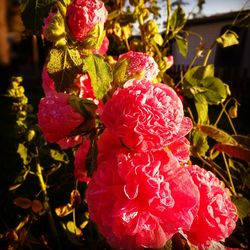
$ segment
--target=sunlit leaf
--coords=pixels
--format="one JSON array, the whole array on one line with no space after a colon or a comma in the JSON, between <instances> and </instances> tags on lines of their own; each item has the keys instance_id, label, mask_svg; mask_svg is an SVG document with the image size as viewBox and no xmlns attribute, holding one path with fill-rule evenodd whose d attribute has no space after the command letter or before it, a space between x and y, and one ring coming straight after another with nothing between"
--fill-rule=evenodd
<instances>
[{"instance_id":1,"label":"sunlit leaf","mask_svg":"<svg viewBox=\"0 0 250 250\"><path fill-rule=\"evenodd\" d=\"M67 204L56 208L55 211L56 215L60 217L64 217L68 215L73 212L73 206L69 203Z\"/></svg>"},{"instance_id":2,"label":"sunlit leaf","mask_svg":"<svg viewBox=\"0 0 250 250\"><path fill-rule=\"evenodd\" d=\"M234 197L232 200L235 205L236 205L237 209L237 213L240 219L242 219L246 217L250 212L250 201L244 197Z\"/></svg>"},{"instance_id":3,"label":"sunlit leaf","mask_svg":"<svg viewBox=\"0 0 250 250\"><path fill-rule=\"evenodd\" d=\"M23 161L24 165L28 165L30 163L31 159L31 158L28 154L28 150L26 146L24 144L20 143L18 145L17 153L19 154Z\"/></svg>"},{"instance_id":4,"label":"sunlit leaf","mask_svg":"<svg viewBox=\"0 0 250 250\"><path fill-rule=\"evenodd\" d=\"M70 195L70 203L72 206L77 205L81 203L81 196L78 190L72 190L72 191Z\"/></svg>"},{"instance_id":5,"label":"sunlit leaf","mask_svg":"<svg viewBox=\"0 0 250 250\"><path fill-rule=\"evenodd\" d=\"M82 74L82 59L77 49L62 48L52 48L49 52L47 57L46 60L46 67L50 76L54 81L55 82L57 91L65 91L74 81L77 75L78 74Z\"/></svg>"},{"instance_id":6,"label":"sunlit leaf","mask_svg":"<svg viewBox=\"0 0 250 250\"><path fill-rule=\"evenodd\" d=\"M232 30L228 30L218 38L216 40L217 43L224 48L224 47L228 47L230 46L239 44L238 38L239 38L237 34L233 31Z\"/></svg>"},{"instance_id":7,"label":"sunlit leaf","mask_svg":"<svg viewBox=\"0 0 250 250\"><path fill-rule=\"evenodd\" d=\"M188 50L188 43L187 39L181 36L177 35L176 34L175 38L178 48L178 49L180 53L183 57L186 57Z\"/></svg>"},{"instance_id":8,"label":"sunlit leaf","mask_svg":"<svg viewBox=\"0 0 250 250\"><path fill-rule=\"evenodd\" d=\"M83 59L83 71L88 73L91 79L91 83L94 93L95 97L98 99L102 99L107 92L113 79L112 71L110 66L105 62L103 57L99 55L89 55Z\"/></svg>"},{"instance_id":9,"label":"sunlit leaf","mask_svg":"<svg viewBox=\"0 0 250 250\"><path fill-rule=\"evenodd\" d=\"M13 204L21 208L26 209L30 208L32 204L31 200L27 198L23 197L17 197L19 198L15 198L13 201Z\"/></svg>"},{"instance_id":10,"label":"sunlit leaf","mask_svg":"<svg viewBox=\"0 0 250 250\"><path fill-rule=\"evenodd\" d=\"M61 152L57 150L51 149L50 150L50 154L53 159L57 161L67 163L65 164L69 163L69 159L67 154L66 153L66 152L61 151Z\"/></svg>"},{"instance_id":11,"label":"sunlit leaf","mask_svg":"<svg viewBox=\"0 0 250 250\"><path fill-rule=\"evenodd\" d=\"M205 134L212 138L218 142L227 144L236 145L238 144L236 140L230 135L224 131L220 129L215 126L211 125L198 125L197 128Z\"/></svg>"},{"instance_id":12,"label":"sunlit leaf","mask_svg":"<svg viewBox=\"0 0 250 250\"><path fill-rule=\"evenodd\" d=\"M83 245L82 238L83 238L82 231L77 227L76 226L73 221L69 221L66 223L62 223L62 226L65 231L68 238L70 242L77 246L81 246Z\"/></svg>"},{"instance_id":13,"label":"sunlit leaf","mask_svg":"<svg viewBox=\"0 0 250 250\"><path fill-rule=\"evenodd\" d=\"M173 13L169 21L170 26L173 34L177 34L184 26L186 23L187 19L185 13L179 4L178 6L174 12Z\"/></svg>"},{"instance_id":14,"label":"sunlit leaf","mask_svg":"<svg viewBox=\"0 0 250 250\"><path fill-rule=\"evenodd\" d=\"M204 156L208 150L209 148L209 146L207 142L207 136L203 134L198 130L193 130L192 133L191 149L192 155L196 155L198 154L202 156Z\"/></svg>"},{"instance_id":15,"label":"sunlit leaf","mask_svg":"<svg viewBox=\"0 0 250 250\"><path fill-rule=\"evenodd\" d=\"M207 103L205 98L201 98L203 99L199 101L195 101L195 106L197 111L198 119L198 123L201 124L206 124L208 121L208 103Z\"/></svg>"},{"instance_id":16,"label":"sunlit leaf","mask_svg":"<svg viewBox=\"0 0 250 250\"><path fill-rule=\"evenodd\" d=\"M127 71L129 66L129 62L126 58L118 61L115 65L114 72L113 70L114 78L114 83L118 86L120 86L125 83L125 82L127 78Z\"/></svg>"}]
</instances>

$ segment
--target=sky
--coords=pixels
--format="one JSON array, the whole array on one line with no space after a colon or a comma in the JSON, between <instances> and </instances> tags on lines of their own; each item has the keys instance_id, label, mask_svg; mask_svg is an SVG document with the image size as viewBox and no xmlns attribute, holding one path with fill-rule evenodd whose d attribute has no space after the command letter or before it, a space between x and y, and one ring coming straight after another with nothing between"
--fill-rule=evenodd
<instances>
[{"instance_id":1,"label":"sky","mask_svg":"<svg viewBox=\"0 0 250 250\"><path fill-rule=\"evenodd\" d=\"M203 9L202 13L204 16L208 16L216 14L229 12L236 11L237 11L244 7L244 9L250 9L250 0L206 0L204 6L203 4ZM185 10L185 11L190 12L192 9L196 4L196 0L186 0L185 2L189 3L185 6L183 6Z\"/></svg>"}]
</instances>

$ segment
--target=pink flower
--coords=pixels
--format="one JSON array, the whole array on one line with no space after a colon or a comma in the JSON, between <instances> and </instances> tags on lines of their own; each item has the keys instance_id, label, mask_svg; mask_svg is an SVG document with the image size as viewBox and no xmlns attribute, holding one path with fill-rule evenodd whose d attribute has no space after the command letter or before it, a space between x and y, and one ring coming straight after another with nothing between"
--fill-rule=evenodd
<instances>
[{"instance_id":1,"label":"pink flower","mask_svg":"<svg viewBox=\"0 0 250 250\"><path fill-rule=\"evenodd\" d=\"M184 137L181 138L168 145L168 151L169 149L179 162L183 162L184 163L188 162L189 158L190 158L189 153L190 155L190 142Z\"/></svg>"},{"instance_id":2,"label":"pink flower","mask_svg":"<svg viewBox=\"0 0 250 250\"><path fill-rule=\"evenodd\" d=\"M129 52L123 54L119 56L117 63L121 63L124 59L128 60L128 66L127 73L129 76L129 78L144 79L149 81L154 79L157 75L159 71L158 66L153 57L144 53L140 52L129 51Z\"/></svg>"},{"instance_id":3,"label":"pink flower","mask_svg":"<svg viewBox=\"0 0 250 250\"><path fill-rule=\"evenodd\" d=\"M51 79L46 68L47 67L44 67L42 73L42 87L44 91L46 97L47 96L54 95L56 92L55 84L53 80L54 79Z\"/></svg>"},{"instance_id":4,"label":"pink flower","mask_svg":"<svg viewBox=\"0 0 250 250\"><path fill-rule=\"evenodd\" d=\"M224 241L233 231L236 225L237 217L236 208L230 199L228 190L222 186L222 182L211 172L199 167L195 165L193 166L188 166L187 168L191 175L200 192L200 205L197 217L195 219L189 231L185 232L190 242L198 247L198 249L209 249L210 245L213 244L213 241Z\"/></svg>"},{"instance_id":5,"label":"pink flower","mask_svg":"<svg viewBox=\"0 0 250 250\"><path fill-rule=\"evenodd\" d=\"M44 19L44 24L42 28L42 32L45 36L47 32L47 30L48 30L51 23L53 19L53 18L56 14L57 13L50 12L48 16Z\"/></svg>"},{"instance_id":6,"label":"pink flower","mask_svg":"<svg viewBox=\"0 0 250 250\"><path fill-rule=\"evenodd\" d=\"M104 24L107 18L107 14L108 14L103 2L99 0L74 0L67 8L67 14L66 12L68 26L73 36L78 42L82 42L89 34L97 24Z\"/></svg>"},{"instance_id":7,"label":"pink flower","mask_svg":"<svg viewBox=\"0 0 250 250\"><path fill-rule=\"evenodd\" d=\"M87 156L90 146L90 142L89 140L85 140L85 141L77 150L75 154L74 167L74 174L75 178L82 182L86 182L88 183L91 179L91 178L87 176L86 165L86 160Z\"/></svg>"},{"instance_id":8,"label":"pink flower","mask_svg":"<svg viewBox=\"0 0 250 250\"><path fill-rule=\"evenodd\" d=\"M93 54L97 54L102 55L106 54L106 53L108 50L109 45L109 41L107 37L106 35L103 40L100 48L96 50L97 49L93 50Z\"/></svg>"},{"instance_id":9,"label":"pink flower","mask_svg":"<svg viewBox=\"0 0 250 250\"><path fill-rule=\"evenodd\" d=\"M96 112L100 115L103 111L104 105L102 101L97 99L94 94L93 87L92 89L91 81L90 77L88 73L84 73L86 74L78 75L74 81L74 85L78 88L78 95L80 98L84 98L92 100L97 106L98 107Z\"/></svg>"},{"instance_id":10,"label":"pink flower","mask_svg":"<svg viewBox=\"0 0 250 250\"><path fill-rule=\"evenodd\" d=\"M120 88L114 93L112 97L105 105L101 119L102 121L112 134L120 139L124 145L132 149L143 151L157 150L174 142L187 134L192 129L192 123L190 119L184 116L182 103L173 89L163 84L156 84L154 85L149 82L137 83L135 80L134 84L131 84L125 88Z\"/></svg>"},{"instance_id":11,"label":"pink flower","mask_svg":"<svg viewBox=\"0 0 250 250\"><path fill-rule=\"evenodd\" d=\"M188 172L185 168L180 167L176 159L168 152L167 154L164 150L151 152L129 152L126 148L121 148L115 152L112 151L100 160L98 158L98 167L91 180L86 191L86 195L90 216L93 221L97 223L99 231L103 234L111 246L116 249L127 249L160 248L177 232L182 229L189 230L198 209L197 205L199 201L199 192Z\"/></svg>"},{"instance_id":12,"label":"pink flower","mask_svg":"<svg viewBox=\"0 0 250 250\"><path fill-rule=\"evenodd\" d=\"M69 137L71 132L75 129L82 123L84 122L85 118L75 111L73 107L67 102L70 96L69 94L61 93L55 93L55 94L41 99L39 106L38 117L38 122L41 129L45 138L51 143L56 142L64 138Z\"/></svg>"}]
</instances>

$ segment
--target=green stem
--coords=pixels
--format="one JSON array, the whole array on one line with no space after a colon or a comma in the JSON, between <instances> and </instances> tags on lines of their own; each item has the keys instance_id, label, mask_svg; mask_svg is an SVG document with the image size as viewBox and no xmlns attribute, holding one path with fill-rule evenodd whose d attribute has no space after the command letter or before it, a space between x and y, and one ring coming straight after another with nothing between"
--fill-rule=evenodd
<instances>
[{"instance_id":1,"label":"green stem","mask_svg":"<svg viewBox=\"0 0 250 250\"><path fill-rule=\"evenodd\" d=\"M61 246L56 228L55 223L51 209L49 203L49 199L47 191L47 187L43 177L42 170L42 169L41 165L37 162L36 167L36 174L39 180L40 186L43 193L44 199L43 204L44 208L48 215L50 225L52 233L57 243L58 249L61 249Z\"/></svg>"},{"instance_id":2,"label":"green stem","mask_svg":"<svg viewBox=\"0 0 250 250\"><path fill-rule=\"evenodd\" d=\"M215 45L216 45L216 41L213 42L213 43L208 50L208 51L203 63L203 66L206 66L209 58Z\"/></svg>"},{"instance_id":3,"label":"green stem","mask_svg":"<svg viewBox=\"0 0 250 250\"><path fill-rule=\"evenodd\" d=\"M167 0L167 13L166 28L166 36L169 34L169 30L170 24L169 25L170 20L171 10L171 0Z\"/></svg>"},{"instance_id":4,"label":"green stem","mask_svg":"<svg viewBox=\"0 0 250 250\"><path fill-rule=\"evenodd\" d=\"M226 167L227 172L229 179L231 187L231 188L233 195L237 196L237 193L236 193L232 178L229 167L227 160L225 156L225 154L223 151L222 154Z\"/></svg>"},{"instance_id":5,"label":"green stem","mask_svg":"<svg viewBox=\"0 0 250 250\"><path fill-rule=\"evenodd\" d=\"M228 113L222 103L222 106L224 110L229 122L232 129L235 135L237 135L237 132L230 117Z\"/></svg>"}]
</instances>

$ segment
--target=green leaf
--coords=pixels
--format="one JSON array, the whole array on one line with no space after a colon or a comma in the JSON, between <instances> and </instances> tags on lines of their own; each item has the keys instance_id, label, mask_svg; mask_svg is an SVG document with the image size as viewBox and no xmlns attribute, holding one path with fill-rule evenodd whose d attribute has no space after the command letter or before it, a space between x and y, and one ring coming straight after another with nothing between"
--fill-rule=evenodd
<instances>
[{"instance_id":1,"label":"green leaf","mask_svg":"<svg viewBox=\"0 0 250 250\"><path fill-rule=\"evenodd\" d=\"M239 145L222 144L218 144L217 146L216 144L216 149L220 151L224 152L229 155L229 156L234 157L247 162L250 162L250 149L244 148L243 146Z\"/></svg>"},{"instance_id":2,"label":"green leaf","mask_svg":"<svg viewBox=\"0 0 250 250\"><path fill-rule=\"evenodd\" d=\"M196 66L188 70L185 75L183 88L188 88L191 86L198 86L201 80L206 78L207 77L213 77L214 75L214 65L212 64L205 66Z\"/></svg>"},{"instance_id":3,"label":"green leaf","mask_svg":"<svg viewBox=\"0 0 250 250\"><path fill-rule=\"evenodd\" d=\"M207 103L210 104L218 104L222 102L226 99L227 95L227 93L225 85L219 78L213 77L208 77L200 81L199 85L191 87L189 90L192 94L194 98L198 101L200 99L200 95L201 95L205 98Z\"/></svg>"},{"instance_id":4,"label":"green leaf","mask_svg":"<svg viewBox=\"0 0 250 250\"><path fill-rule=\"evenodd\" d=\"M240 219L242 219L246 217L250 212L250 201L244 197L234 197L232 200L235 205L236 205L237 209L237 213Z\"/></svg>"},{"instance_id":5,"label":"green leaf","mask_svg":"<svg viewBox=\"0 0 250 250\"><path fill-rule=\"evenodd\" d=\"M192 133L192 138L191 151L194 156L198 154L202 156L206 156L205 155L209 148L209 146L207 142L207 136L202 133L198 130L193 130Z\"/></svg>"},{"instance_id":6,"label":"green leaf","mask_svg":"<svg viewBox=\"0 0 250 250\"><path fill-rule=\"evenodd\" d=\"M64 152L59 152L58 150L50 149L50 154L53 159L57 161L67 163L65 164L69 163L69 159L67 154Z\"/></svg>"},{"instance_id":7,"label":"green leaf","mask_svg":"<svg viewBox=\"0 0 250 250\"><path fill-rule=\"evenodd\" d=\"M161 34L158 33L154 35L153 39L155 43L161 46L163 43L163 39L161 35Z\"/></svg>"},{"instance_id":8,"label":"green leaf","mask_svg":"<svg viewBox=\"0 0 250 250\"><path fill-rule=\"evenodd\" d=\"M57 0L21 0L21 4L20 7L22 14L22 18L25 28L35 33L40 33L41 31L42 26L44 22L44 18L47 17L48 14L51 8L56 1Z\"/></svg>"},{"instance_id":9,"label":"green leaf","mask_svg":"<svg viewBox=\"0 0 250 250\"><path fill-rule=\"evenodd\" d=\"M75 77L76 79L77 74L82 74L82 59L78 50L74 49L64 48L65 49L58 48L54 48L49 51L49 52L48 56L46 60L46 67L50 76L55 82L57 91L63 92L66 89L71 85L73 84Z\"/></svg>"},{"instance_id":10,"label":"green leaf","mask_svg":"<svg viewBox=\"0 0 250 250\"><path fill-rule=\"evenodd\" d=\"M129 65L129 60L125 58L120 60L115 64L115 67L113 72L114 84L118 86L121 86L126 82L127 78L127 72Z\"/></svg>"},{"instance_id":11,"label":"green leaf","mask_svg":"<svg viewBox=\"0 0 250 250\"><path fill-rule=\"evenodd\" d=\"M204 97L203 100L199 101L195 101L195 105L197 112L198 118L198 122L199 124L203 124L207 123L209 119L208 114L208 104L205 99Z\"/></svg>"},{"instance_id":12,"label":"green leaf","mask_svg":"<svg viewBox=\"0 0 250 250\"><path fill-rule=\"evenodd\" d=\"M23 161L24 165L28 165L31 161L31 157L28 155L28 151L27 147L23 144L19 143L18 146L17 152L20 156Z\"/></svg>"},{"instance_id":13,"label":"green leaf","mask_svg":"<svg viewBox=\"0 0 250 250\"><path fill-rule=\"evenodd\" d=\"M200 131L212 138L218 142L227 144L236 145L238 144L236 140L230 135L224 131L212 125L199 125L197 126Z\"/></svg>"},{"instance_id":14,"label":"green leaf","mask_svg":"<svg viewBox=\"0 0 250 250\"><path fill-rule=\"evenodd\" d=\"M235 32L231 30L228 30L218 38L216 40L217 43L224 48L224 47L228 47L234 45L239 44L238 37L238 36Z\"/></svg>"},{"instance_id":15,"label":"green leaf","mask_svg":"<svg viewBox=\"0 0 250 250\"><path fill-rule=\"evenodd\" d=\"M180 53L183 57L186 57L188 50L188 43L187 39L181 36L177 35L176 34L175 38L178 48L178 49Z\"/></svg>"},{"instance_id":16,"label":"green leaf","mask_svg":"<svg viewBox=\"0 0 250 250\"><path fill-rule=\"evenodd\" d=\"M83 59L83 71L88 73L91 79L91 83L94 93L95 97L98 99L102 99L107 92L113 79L111 67L105 62L103 57L99 55L89 55Z\"/></svg>"},{"instance_id":17,"label":"green leaf","mask_svg":"<svg viewBox=\"0 0 250 250\"><path fill-rule=\"evenodd\" d=\"M179 4L178 6L174 12L173 13L169 21L169 23L171 30L174 35L178 33L184 26L186 23L187 19L185 13Z\"/></svg>"}]
</instances>

